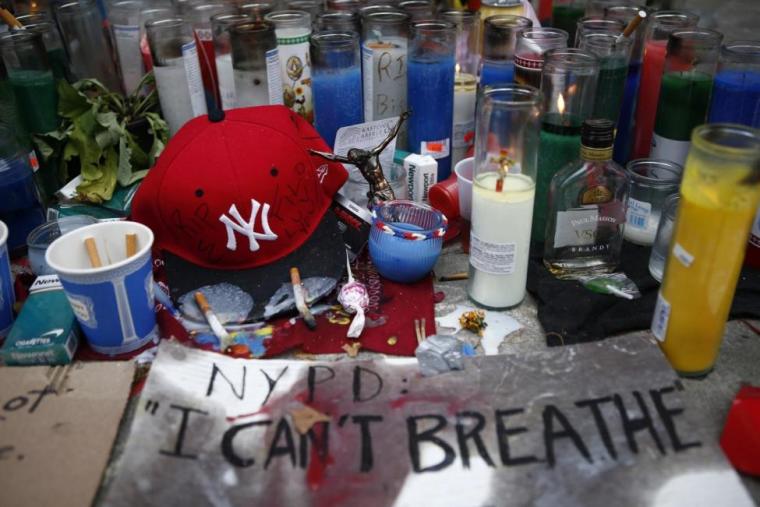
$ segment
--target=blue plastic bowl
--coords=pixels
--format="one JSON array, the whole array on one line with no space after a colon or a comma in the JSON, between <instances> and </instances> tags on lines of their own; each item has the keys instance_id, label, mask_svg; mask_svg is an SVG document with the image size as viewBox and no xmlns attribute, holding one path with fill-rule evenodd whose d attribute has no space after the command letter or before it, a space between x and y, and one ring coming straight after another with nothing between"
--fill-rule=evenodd
<instances>
[{"instance_id":1,"label":"blue plastic bowl","mask_svg":"<svg viewBox=\"0 0 760 507\"><path fill-rule=\"evenodd\" d=\"M381 275L390 280L403 283L410 283L420 280L430 272L439 257L447 224L446 217L440 212L424 204L403 200L396 200L380 204L373 211L373 225L370 233L369 250L371 260Z\"/></svg>"}]
</instances>

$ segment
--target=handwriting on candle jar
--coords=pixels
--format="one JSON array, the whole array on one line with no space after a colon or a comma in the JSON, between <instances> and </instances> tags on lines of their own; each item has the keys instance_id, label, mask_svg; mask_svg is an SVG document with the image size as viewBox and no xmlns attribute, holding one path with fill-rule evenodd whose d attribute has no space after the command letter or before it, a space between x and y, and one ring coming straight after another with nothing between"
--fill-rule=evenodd
<instances>
[{"instance_id":1,"label":"handwriting on candle jar","mask_svg":"<svg viewBox=\"0 0 760 507\"><path fill-rule=\"evenodd\" d=\"M380 119L398 115L406 109L407 66L407 50L405 41L391 41L385 40L366 43L364 51L364 65L365 75L364 79L365 105L365 117L369 112L372 119Z\"/></svg>"},{"instance_id":2,"label":"handwriting on candle jar","mask_svg":"<svg viewBox=\"0 0 760 507\"><path fill-rule=\"evenodd\" d=\"M386 79L397 80L404 78L406 74L406 70L405 55L396 53L396 55L386 51L382 51L377 59L377 67L378 81L383 82L383 75L385 75Z\"/></svg>"}]
</instances>

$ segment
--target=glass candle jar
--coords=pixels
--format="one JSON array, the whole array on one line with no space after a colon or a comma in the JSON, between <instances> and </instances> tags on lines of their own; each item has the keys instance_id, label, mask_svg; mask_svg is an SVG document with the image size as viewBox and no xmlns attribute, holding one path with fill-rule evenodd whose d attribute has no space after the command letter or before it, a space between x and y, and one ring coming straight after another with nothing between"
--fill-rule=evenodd
<instances>
[{"instance_id":1,"label":"glass candle jar","mask_svg":"<svg viewBox=\"0 0 760 507\"><path fill-rule=\"evenodd\" d=\"M162 111L170 130L172 136L190 119L207 113L197 49L191 27L181 18L165 18L146 22L146 29L151 51L157 90Z\"/></svg>"},{"instance_id":2,"label":"glass candle jar","mask_svg":"<svg viewBox=\"0 0 760 507\"><path fill-rule=\"evenodd\" d=\"M273 4L269 2L253 2L249 3L244 3L240 6L239 10L241 14L247 15L253 19L263 21L265 16L274 10Z\"/></svg>"},{"instance_id":3,"label":"glass candle jar","mask_svg":"<svg viewBox=\"0 0 760 507\"><path fill-rule=\"evenodd\" d=\"M578 20L585 15L585 0L554 0L553 3L551 26L558 29L565 30L568 34L570 41L574 41Z\"/></svg>"},{"instance_id":4,"label":"glass candle jar","mask_svg":"<svg viewBox=\"0 0 760 507\"><path fill-rule=\"evenodd\" d=\"M36 159L36 155L32 148L31 139L22 120L16 104L16 98L0 51L0 127L4 132L8 132L24 150L30 151L30 156Z\"/></svg>"},{"instance_id":5,"label":"glass candle jar","mask_svg":"<svg viewBox=\"0 0 760 507\"><path fill-rule=\"evenodd\" d=\"M533 219L533 236L537 239L545 236L549 189L554 174L567 164L579 158L581 137L581 126L584 120L591 117L595 100L599 67L598 59L590 53L577 49L558 49L547 52L542 75L543 115L540 133L540 149L538 159L538 172L536 182L536 195Z\"/></svg>"},{"instance_id":6,"label":"glass candle jar","mask_svg":"<svg viewBox=\"0 0 760 507\"><path fill-rule=\"evenodd\" d=\"M322 31L329 30L344 31L361 33L361 25L359 16L356 12L348 11L341 11L329 12L318 14L316 22L316 31Z\"/></svg>"},{"instance_id":7,"label":"glass candle jar","mask_svg":"<svg viewBox=\"0 0 760 507\"><path fill-rule=\"evenodd\" d=\"M382 276L391 280L402 283L412 283L425 277L433 268L440 254L447 225L446 217L439 211L424 204L402 200L383 202L372 211L373 220L369 242L369 252L373 263Z\"/></svg>"},{"instance_id":8,"label":"glass candle jar","mask_svg":"<svg viewBox=\"0 0 760 507\"><path fill-rule=\"evenodd\" d=\"M608 119L617 124L620 115L629 67L628 65L632 43L631 39L625 38L618 40L618 36L613 34L588 32L582 34L579 48L593 54L599 59L600 70L597 82L597 89L593 112L593 117Z\"/></svg>"},{"instance_id":9,"label":"glass candle jar","mask_svg":"<svg viewBox=\"0 0 760 507\"><path fill-rule=\"evenodd\" d=\"M17 18L24 26L26 30L33 30L41 33L51 68L56 79L67 79L69 75L69 62L57 27L52 19L47 12L38 12L36 13L19 16Z\"/></svg>"},{"instance_id":10,"label":"glass candle jar","mask_svg":"<svg viewBox=\"0 0 760 507\"><path fill-rule=\"evenodd\" d=\"M76 79L91 78L97 79L108 88L115 91L122 91L122 87L106 36L100 14L94 0L82 0L73 2L59 3L55 5L56 19L70 60L72 73Z\"/></svg>"},{"instance_id":11,"label":"glass candle jar","mask_svg":"<svg viewBox=\"0 0 760 507\"><path fill-rule=\"evenodd\" d=\"M311 17L308 12L293 10L285 10L271 12L265 16L266 20L274 24L282 76L283 101L285 105L312 124L314 118L312 88L312 76L311 63L309 57L309 37L311 33Z\"/></svg>"},{"instance_id":12,"label":"glass candle jar","mask_svg":"<svg viewBox=\"0 0 760 507\"><path fill-rule=\"evenodd\" d=\"M218 86L222 110L228 110L237 107L236 102L236 94L234 76L234 71L232 61L232 48L230 37L229 29L232 25L252 21L250 16L243 14L237 14L221 13L211 17L212 37L213 37L215 56L215 65L218 78Z\"/></svg>"},{"instance_id":13,"label":"glass candle jar","mask_svg":"<svg viewBox=\"0 0 760 507\"><path fill-rule=\"evenodd\" d=\"M337 131L341 127L362 123L362 90L361 67L358 34L351 32L324 31L315 33L311 38L311 58L313 69L313 87L314 95L315 127L327 144L333 148Z\"/></svg>"},{"instance_id":14,"label":"glass candle jar","mask_svg":"<svg viewBox=\"0 0 760 507\"><path fill-rule=\"evenodd\" d=\"M323 8L324 2L318 2L315 0L291 0L286 3L286 8L290 10L297 10L304 11L309 13L312 21L315 21L317 16L323 12Z\"/></svg>"},{"instance_id":15,"label":"glass candle jar","mask_svg":"<svg viewBox=\"0 0 760 507\"><path fill-rule=\"evenodd\" d=\"M128 0L114 3L109 10L109 18L111 31L114 42L119 65L123 88L128 93L133 92L141 80L145 72L144 64L140 49L140 14L144 6L144 2L137 0Z\"/></svg>"},{"instance_id":16,"label":"glass candle jar","mask_svg":"<svg viewBox=\"0 0 760 507\"><path fill-rule=\"evenodd\" d=\"M675 193L668 196L664 201L655 239L650 256L648 268L651 276L659 282L662 282L665 266L665 262L668 254L680 198L679 194Z\"/></svg>"},{"instance_id":17,"label":"glass candle jar","mask_svg":"<svg viewBox=\"0 0 760 507\"><path fill-rule=\"evenodd\" d=\"M522 29L518 34L515 47L514 66L514 79L516 83L540 88L541 82L542 67L544 60L544 54L549 50L567 47L568 35L566 31L553 28L541 28Z\"/></svg>"},{"instance_id":18,"label":"glass candle jar","mask_svg":"<svg viewBox=\"0 0 760 507\"><path fill-rule=\"evenodd\" d=\"M521 0L481 0L479 9L482 21L492 16L499 15L525 16L525 11Z\"/></svg>"},{"instance_id":19,"label":"glass candle jar","mask_svg":"<svg viewBox=\"0 0 760 507\"><path fill-rule=\"evenodd\" d=\"M525 296L532 218L536 185L536 176L540 123L540 92L530 86L507 85L498 87L485 87L479 100L476 124L476 140L472 184L471 223L468 296L478 304L490 308L507 308L519 304Z\"/></svg>"},{"instance_id":20,"label":"glass candle jar","mask_svg":"<svg viewBox=\"0 0 760 507\"><path fill-rule=\"evenodd\" d=\"M613 6L618 6L633 5L636 0L588 0L586 4L585 13L586 17L594 16L603 17L606 13L606 9Z\"/></svg>"},{"instance_id":21,"label":"glass candle jar","mask_svg":"<svg viewBox=\"0 0 760 507\"><path fill-rule=\"evenodd\" d=\"M266 21L253 21L245 23L232 25L229 29L232 51L232 60L236 98L236 107L243 107L283 103L283 92L281 66L274 24Z\"/></svg>"},{"instance_id":22,"label":"glass candle jar","mask_svg":"<svg viewBox=\"0 0 760 507\"><path fill-rule=\"evenodd\" d=\"M615 141L614 154L614 161L624 165L629 159L632 142L633 124L633 117L639 88L644 41L644 36L647 30L648 16L641 23L631 36L633 42L621 109ZM648 12L640 6L631 6L617 5L606 8L606 17L623 21L626 25L642 11Z\"/></svg>"},{"instance_id":23,"label":"glass candle jar","mask_svg":"<svg viewBox=\"0 0 760 507\"><path fill-rule=\"evenodd\" d=\"M406 0L398 3L398 8L409 15L412 21L427 20L433 18L433 3L428 0Z\"/></svg>"},{"instance_id":24,"label":"glass candle jar","mask_svg":"<svg viewBox=\"0 0 760 507\"><path fill-rule=\"evenodd\" d=\"M684 165L690 146L690 138L692 129L706 121L714 75L717 69L719 50L723 35L715 30L696 28L672 32L668 44L665 66L660 89L659 101L652 141L651 157L669 160Z\"/></svg>"},{"instance_id":25,"label":"glass candle jar","mask_svg":"<svg viewBox=\"0 0 760 507\"><path fill-rule=\"evenodd\" d=\"M0 50L15 97L15 104L26 130L31 133L40 134L55 130L58 126L58 96L54 76L48 60L41 33L30 30L11 32L0 36Z\"/></svg>"},{"instance_id":26,"label":"glass candle jar","mask_svg":"<svg viewBox=\"0 0 760 507\"><path fill-rule=\"evenodd\" d=\"M390 11L386 9L367 13L362 21L363 47L363 77L364 121L373 121L398 116L407 109L407 59L410 15L399 11ZM403 145L403 139L399 139L396 144Z\"/></svg>"},{"instance_id":27,"label":"glass candle jar","mask_svg":"<svg viewBox=\"0 0 760 507\"><path fill-rule=\"evenodd\" d=\"M412 114L408 121L408 147L410 152L432 156L438 162L438 181L442 181L449 177L451 170L451 145L453 117L456 30L452 23L445 21L421 21L412 23L408 65L408 103Z\"/></svg>"},{"instance_id":28,"label":"glass candle jar","mask_svg":"<svg viewBox=\"0 0 760 507\"><path fill-rule=\"evenodd\" d=\"M480 25L479 14L475 12L455 10L449 10L444 11L440 14L440 18L445 20L454 24L456 28L456 47L455 56L459 72L476 76L478 72L480 57Z\"/></svg>"},{"instance_id":29,"label":"glass candle jar","mask_svg":"<svg viewBox=\"0 0 760 507\"><path fill-rule=\"evenodd\" d=\"M628 197L624 238L628 241L641 245L652 245L660 222L660 218L665 201L668 196L678 192L682 171L682 166L666 160L647 159L638 159L628 163L626 167L631 182Z\"/></svg>"},{"instance_id":30,"label":"glass candle jar","mask_svg":"<svg viewBox=\"0 0 760 507\"><path fill-rule=\"evenodd\" d=\"M358 0L327 0L326 5L328 12L335 11L356 13L363 4Z\"/></svg>"},{"instance_id":31,"label":"glass candle jar","mask_svg":"<svg viewBox=\"0 0 760 507\"><path fill-rule=\"evenodd\" d=\"M578 20L576 30L574 41L574 47L580 47L580 42L584 34L589 33L605 33L617 35L621 34L625 28L625 25L623 21L616 19L607 19L595 17L584 17Z\"/></svg>"},{"instance_id":32,"label":"glass candle jar","mask_svg":"<svg viewBox=\"0 0 760 507\"><path fill-rule=\"evenodd\" d=\"M652 323L652 331L672 367L683 376L700 376L709 373L716 361L740 271L747 239L760 198L760 133L755 129L729 124L710 124L697 127L692 134L692 144L687 160L680 192L681 198L673 236L666 263L665 273Z\"/></svg>"},{"instance_id":33,"label":"glass candle jar","mask_svg":"<svg viewBox=\"0 0 760 507\"><path fill-rule=\"evenodd\" d=\"M641 77L634 121L632 157L637 158L644 158L649 156L653 132L657 111L661 82L664 69L666 52L669 35L674 31L696 26L699 19L696 15L690 13L675 11L659 11L650 16L645 36L644 53L641 69Z\"/></svg>"},{"instance_id":34,"label":"glass candle jar","mask_svg":"<svg viewBox=\"0 0 760 507\"><path fill-rule=\"evenodd\" d=\"M500 15L487 18L484 23L483 50L483 56L479 82L482 87L498 83L510 83L515 81L515 69L514 58L518 34L521 30L531 28L533 24L531 20L525 17L508 15Z\"/></svg>"},{"instance_id":35,"label":"glass candle jar","mask_svg":"<svg viewBox=\"0 0 760 507\"><path fill-rule=\"evenodd\" d=\"M718 72L715 77L708 123L725 122L741 124L760 129L760 42L750 41L736 41L724 45L721 50ZM760 208L753 226L744 263L760 269Z\"/></svg>"}]
</instances>

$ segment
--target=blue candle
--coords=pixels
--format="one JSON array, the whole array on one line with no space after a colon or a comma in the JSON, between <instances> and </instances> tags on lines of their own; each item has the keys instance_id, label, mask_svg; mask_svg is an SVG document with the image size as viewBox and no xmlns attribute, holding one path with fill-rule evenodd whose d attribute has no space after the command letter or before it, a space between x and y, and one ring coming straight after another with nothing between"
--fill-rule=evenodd
<instances>
[{"instance_id":1,"label":"blue candle","mask_svg":"<svg viewBox=\"0 0 760 507\"><path fill-rule=\"evenodd\" d=\"M712 94L712 100L709 114L708 123L726 122L742 124L756 128L760 127L760 73L737 70L719 72L715 77Z\"/></svg>"},{"instance_id":2,"label":"blue candle","mask_svg":"<svg viewBox=\"0 0 760 507\"><path fill-rule=\"evenodd\" d=\"M514 65L513 61L484 61L483 66L481 70L480 83L481 88L485 86L497 83L514 83Z\"/></svg>"},{"instance_id":3,"label":"blue candle","mask_svg":"<svg viewBox=\"0 0 760 507\"><path fill-rule=\"evenodd\" d=\"M44 211L39 199L37 190L34 182L32 169L30 168L24 155L19 154L13 157L0 159L0 194L3 198L0 202L0 218L9 228L8 248L12 250L21 247L26 244L26 239L31 230L45 221Z\"/></svg>"},{"instance_id":4,"label":"blue candle","mask_svg":"<svg viewBox=\"0 0 760 507\"><path fill-rule=\"evenodd\" d=\"M641 62L633 62L629 64L628 73L620 115L618 121L618 128L615 141L613 157L615 161L621 164L625 164L629 160L632 142L632 138L634 114L640 80Z\"/></svg>"},{"instance_id":5,"label":"blue candle","mask_svg":"<svg viewBox=\"0 0 760 507\"><path fill-rule=\"evenodd\" d=\"M412 113L408 128L408 145L409 151L431 156L438 161L438 181L444 181L451 173L451 140L452 134L455 60L453 56L430 60L412 59L408 62L408 103Z\"/></svg>"},{"instance_id":6,"label":"blue candle","mask_svg":"<svg viewBox=\"0 0 760 507\"><path fill-rule=\"evenodd\" d=\"M337 131L340 127L362 123L363 119L362 80L361 69L357 66L332 70L315 70L313 77L313 88L315 115L315 127L327 144L333 148Z\"/></svg>"}]
</instances>

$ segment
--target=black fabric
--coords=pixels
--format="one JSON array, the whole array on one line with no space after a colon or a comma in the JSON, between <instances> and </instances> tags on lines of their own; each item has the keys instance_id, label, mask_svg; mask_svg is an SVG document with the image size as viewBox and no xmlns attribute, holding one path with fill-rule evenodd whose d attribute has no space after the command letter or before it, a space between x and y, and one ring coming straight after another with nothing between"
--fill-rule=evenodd
<instances>
[{"instance_id":1,"label":"black fabric","mask_svg":"<svg viewBox=\"0 0 760 507\"><path fill-rule=\"evenodd\" d=\"M643 297L633 300L628 300L611 295L595 293L585 288L577 281L558 280L547 270L542 261L542 245L534 245L531 251L527 289L536 298L538 305L538 318L546 333L547 346L567 345L595 341L620 333L649 329L655 306L659 284L649 273L648 265L651 248L639 246L624 242L619 269L635 282ZM760 318L760 271L745 267L741 273L729 318Z\"/></svg>"}]
</instances>

